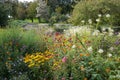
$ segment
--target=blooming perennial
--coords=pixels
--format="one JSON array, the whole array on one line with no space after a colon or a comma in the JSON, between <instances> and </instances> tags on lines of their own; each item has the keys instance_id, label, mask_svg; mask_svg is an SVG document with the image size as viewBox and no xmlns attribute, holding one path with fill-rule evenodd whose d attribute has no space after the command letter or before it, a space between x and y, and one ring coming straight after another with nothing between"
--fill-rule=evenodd
<instances>
[{"instance_id":1,"label":"blooming perennial","mask_svg":"<svg viewBox=\"0 0 120 80\"><path fill-rule=\"evenodd\" d=\"M102 17L102 15L100 14L98 14L98 17Z\"/></svg>"},{"instance_id":2,"label":"blooming perennial","mask_svg":"<svg viewBox=\"0 0 120 80\"><path fill-rule=\"evenodd\" d=\"M94 51L93 50L93 49L90 45L90 48L89 46L87 50L90 52Z\"/></svg>"},{"instance_id":3,"label":"blooming perennial","mask_svg":"<svg viewBox=\"0 0 120 80\"><path fill-rule=\"evenodd\" d=\"M98 51L99 53L103 53L104 52L103 49L99 49Z\"/></svg>"},{"instance_id":4,"label":"blooming perennial","mask_svg":"<svg viewBox=\"0 0 120 80\"><path fill-rule=\"evenodd\" d=\"M48 51L47 51L43 53L39 52L34 54L29 54L25 56L24 61L27 65L28 63L28 67L33 67L43 65L44 63L48 61L53 57L53 53L52 53Z\"/></svg>"},{"instance_id":5,"label":"blooming perennial","mask_svg":"<svg viewBox=\"0 0 120 80\"><path fill-rule=\"evenodd\" d=\"M106 17L109 18L110 16L110 14L106 14Z\"/></svg>"},{"instance_id":6,"label":"blooming perennial","mask_svg":"<svg viewBox=\"0 0 120 80\"><path fill-rule=\"evenodd\" d=\"M108 54L108 57L112 57L112 54Z\"/></svg>"}]
</instances>

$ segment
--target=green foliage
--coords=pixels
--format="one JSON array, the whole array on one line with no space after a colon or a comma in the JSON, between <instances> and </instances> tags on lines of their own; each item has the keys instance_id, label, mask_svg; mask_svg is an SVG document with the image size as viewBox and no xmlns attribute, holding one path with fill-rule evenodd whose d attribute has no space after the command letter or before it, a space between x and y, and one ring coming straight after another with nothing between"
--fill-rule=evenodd
<instances>
[{"instance_id":1,"label":"green foliage","mask_svg":"<svg viewBox=\"0 0 120 80\"><path fill-rule=\"evenodd\" d=\"M81 0L45 0L47 4L50 8L50 14L51 14L56 11L56 8L61 7L62 9L61 8L61 13L64 14L71 13L73 9L73 6L79 1Z\"/></svg>"},{"instance_id":2,"label":"green foliage","mask_svg":"<svg viewBox=\"0 0 120 80\"><path fill-rule=\"evenodd\" d=\"M51 15L50 21L49 19L50 25L53 25L55 23L67 22L68 17L67 16L63 14L62 16L62 14L54 13Z\"/></svg>"},{"instance_id":3,"label":"green foliage","mask_svg":"<svg viewBox=\"0 0 120 80\"><path fill-rule=\"evenodd\" d=\"M10 20L8 24L9 27L22 27L27 24L31 22L20 20Z\"/></svg>"},{"instance_id":4,"label":"green foliage","mask_svg":"<svg viewBox=\"0 0 120 80\"><path fill-rule=\"evenodd\" d=\"M8 18L8 10L7 5L0 3L0 26L5 26L7 24Z\"/></svg>"},{"instance_id":5,"label":"green foliage","mask_svg":"<svg viewBox=\"0 0 120 80\"><path fill-rule=\"evenodd\" d=\"M96 23L96 19L98 18L98 14L101 14L102 15L101 18L105 18L103 17L107 14L110 14L111 16L111 24L114 25L120 25L119 23L120 19L119 20L120 16L119 14L120 14L119 6L120 8L120 0L108 0L110 1L106 0L90 0L88 1L80 1L75 7L73 11L73 14L71 18L71 22L75 24L76 25L80 25L82 20L85 20L87 23L89 19L92 19L93 22ZM108 21L107 21L102 24L108 24Z\"/></svg>"}]
</instances>

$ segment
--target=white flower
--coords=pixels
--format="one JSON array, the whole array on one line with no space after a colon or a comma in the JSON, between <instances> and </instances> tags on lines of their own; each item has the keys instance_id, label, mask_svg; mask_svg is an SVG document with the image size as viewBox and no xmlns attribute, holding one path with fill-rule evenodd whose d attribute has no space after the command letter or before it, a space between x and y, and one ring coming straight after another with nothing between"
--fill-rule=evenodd
<instances>
[{"instance_id":1,"label":"white flower","mask_svg":"<svg viewBox=\"0 0 120 80\"><path fill-rule=\"evenodd\" d=\"M92 20L90 19L88 20L89 24L92 24Z\"/></svg>"},{"instance_id":2,"label":"white flower","mask_svg":"<svg viewBox=\"0 0 120 80\"><path fill-rule=\"evenodd\" d=\"M103 53L104 52L103 49L99 49L98 51L99 53Z\"/></svg>"},{"instance_id":3,"label":"white flower","mask_svg":"<svg viewBox=\"0 0 120 80\"><path fill-rule=\"evenodd\" d=\"M120 33L119 32L117 36L120 37Z\"/></svg>"},{"instance_id":4,"label":"white flower","mask_svg":"<svg viewBox=\"0 0 120 80\"><path fill-rule=\"evenodd\" d=\"M89 46L87 50L90 52L94 51L93 50L93 49L90 45L90 48Z\"/></svg>"},{"instance_id":5,"label":"white flower","mask_svg":"<svg viewBox=\"0 0 120 80\"><path fill-rule=\"evenodd\" d=\"M112 54L108 54L108 57L112 57Z\"/></svg>"},{"instance_id":6,"label":"white flower","mask_svg":"<svg viewBox=\"0 0 120 80\"><path fill-rule=\"evenodd\" d=\"M73 45L72 48L75 48L77 46Z\"/></svg>"},{"instance_id":7,"label":"white flower","mask_svg":"<svg viewBox=\"0 0 120 80\"><path fill-rule=\"evenodd\" d=\"M85 21L83 20L80 22L85 23Z\"/></svg>"},{"instance_id":8,"label":"white flower","mask_svg":"<svg viewBox=\"0 0 120 80\"><path fill-rule=\"evenodd\" d=\"M99 30L95 30L92 35L95 36L99 35L100 31Z\"/></svg>"},{"instance_id":9,"label":"white flower","mask_svg":"<svg viewBox=\"0 0 120 80\"><path fill-rule=\"evenodd\" d=\"M106 29L107 28L102 28L102 31L105 31Z\"/></svg>"},{"instance_id":10,"label":"white flower","mask_svg":"<svg viewBox=\"0 0 120 80\"><path fill-rule=\"evenodd\" d=\"M98 13L98 17L101 17L103 15L99 14Z\"/></svg>"},{"instance_id":11,"label":"white flower","mask_svg":"<svg viewBox=\"0 0 120 80\"><path fill-rule=\"evenodd\" d=\"M114 47L110 47L109 50L112 51L114 50Z\"/></svg>"},{"instance_id":12,"label":"white flower","mask_svg":"<svg viewBox=\"0 0 120 80\"><path fill-rule=\"evenodd\" d=\"M110 16L110 14L106 14L106 17L109 18Z\"/></svg>"},{"instance_id":13,"label":"white flower","mask_svg":"<svg viewBox=\"0 0 120 80\"><path fill-rule=\"evenodd\" d=\"M98 19L96 19L97 22L101 22L100 21L99 17Z\"/></svg>"},{"instance_id":14,"label":"white flower","mask_svg":"<svg viewBox=\"0 0 120 80\"><path fill-rule=\"evenodd\" d=\"M113 36L114 34L111 32L109 32L109 36Z\"/></svg>"},{"instance_id":15,"label":"white flower","mask_svg":"<svg viewBox=\"0 0 120 80\"><path fill-rule=\"evenodd\" d=\"M110 28L108 28L109 33L110 32L114 32L114 30Z\"/></svg>"}]
</instances>

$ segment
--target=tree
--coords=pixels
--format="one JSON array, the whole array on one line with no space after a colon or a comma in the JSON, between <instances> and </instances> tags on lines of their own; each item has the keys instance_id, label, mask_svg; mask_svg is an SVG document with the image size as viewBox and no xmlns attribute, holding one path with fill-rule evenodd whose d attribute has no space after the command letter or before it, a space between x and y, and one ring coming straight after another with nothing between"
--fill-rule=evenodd
<instances>
[{"instance_id":1,"label":"tree","mask_svg":"<svg viewBox=\"0 0 120 80\"><path fill-rule=\"evenodd\" d=\"M34 2L30 2L27 8L27 17L31 19L32 23L34 18L35 18L37 11L36 12L37 2L35 0Z\"/></svg>"},{"instance_id":2,"label":"tree","mask_svg":"<svg viewBox=\"0 0 120 80\"><path fill-rule=\"evenodd\" d=\"M17 11L18 5L18 1L16 0L17 1L13 1L11 4L11 6L12 10L11 8L12 12L11 10L11 15L15 20L17 17Z\"/></svg>"},{"instance_id":3,"label":"tree","mask_svg":"<svg viewBox=\"0 0 120 80\"><path fill-rule=\"evenodd\" d=\"M48 20L48 15L49 17L48 11L48 7L46 3L44 2L46 1L40 0L39 1L37 9L36 7L37 13L36 17L38 17L40 23L40 18L44 18L44 19Z\"/></svg>"},{"instance_id":4,"label":"tree","mask_svg":"<svg viewBox=\"0 0 120 80\"><path fill-rule=\"evenodd\" d=\"M50 7L51 13L52 13L53 11L54 13L56 8L61 7L62 8L62 12L61 10L62 14L64 14L71 13L73 9L74 4L75 5L80 1L82 0L44 0L49 7Z\"/></svg>"},{"instance_id":5,"label":"tree","mask_svg":"<svg viewBox=\"0 0 120 80\"><path fill-rule=\"evenodd\" d=\"M16 14L17 12L17 19L23 20L27 17L26 10L27 5L26 4L28 3L19 3L17 9Z\"/></svg>"},{"instance_id":6,"label":"tree","mask_svg":"<svg viewBox=\"0 0 120 80\"><path fill-rule=\"evenodd\" d=\"M105 25L107 24L120 26L120 14L119 16L120 12L120 0L108 0L110 1L106 0L83 0L85 1L80 1L75 7L73 11L73 13L70 20L71 20L72 23L76 25L81 25L80 21L81 22L83 20L87 21L86 22L90 19L92 19L92 23L96 23L97 22L96 19L98 18L98 14L101 14L102 15L101 20L101 24ZM107 19L106 14L110 14L110 18L108 18Z\"/></svg>"},{"instance_id":7,"label":"tree","mask_svg":"<svg viewBox=\"0 0 120 80\"><path fill-rule=\"evenodd\" d=\"M8 18L8 10L7 5L6 5L2 3L0 3L0 26L5 26L7 24Z\"/></svg>"}]
</instances>

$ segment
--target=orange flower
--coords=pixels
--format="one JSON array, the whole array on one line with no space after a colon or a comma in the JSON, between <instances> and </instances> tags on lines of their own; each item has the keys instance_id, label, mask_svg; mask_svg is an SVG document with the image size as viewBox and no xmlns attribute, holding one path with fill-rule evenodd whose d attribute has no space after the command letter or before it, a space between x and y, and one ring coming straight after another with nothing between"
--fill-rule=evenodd
<instances>
[{"instance_id":1,"label":"orange flower","mask_svg":"<svg viewBox=\"0 0 120 80\"><path fill-rule=\"evenodd\" d=\"M90 56L90 54L88 53L86 53L85 56Z\"/></svg>"},{"instance_id":2,"label":"orange flower","mask_svg":"<svg viewBox=\"0 0 120 80\"><path fill-rule=\"evenodd\" d=\"M10 54L10 52L5 52L8 54Z\"/></svg>"},{"instance_id":3,"label":"orange flower","mask_svg":"<svg viewBox=\"0 0 120 80\"><path fill-rule=\"evenodd\" d=\"M84 56L81 52L80 55L81 57Z\"/></svg>"},{"instance_id":4,"label":"orange flower","mask_svg":"<svg viewBox=\"0 0 120 80\"><path fill-rule=\"evenodd\" d=\"M86 78L84 78L84 80L89 80Z\"/></svg>"},{"instance_id":5,"label":"orange flower","mask_svg":"<svg viewBox=\"0 0 120 80\"><path fill-rule=\"evenodd\" d=\"M13 59L9 57L8 60L12 60Z\"/></svg>"}]
</instances>

